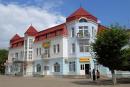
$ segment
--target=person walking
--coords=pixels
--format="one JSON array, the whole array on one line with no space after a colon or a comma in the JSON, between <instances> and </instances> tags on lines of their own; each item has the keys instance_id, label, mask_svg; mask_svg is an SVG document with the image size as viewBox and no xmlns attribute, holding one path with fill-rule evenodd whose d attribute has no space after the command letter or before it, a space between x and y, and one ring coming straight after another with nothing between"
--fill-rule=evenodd
<instances>
[{"instance_id":1,"label":"person walking","mask_svg":"<svg viewBox=\"0 0 130 87\"><path fill-rule=\"evenodd\" d=\"M89 68L89 78L91 78L91 68Z\"/></svg>"},{"instance_id":2,"label":"person walking","mask_svg":"<svg viewBox=\"0 0 130 87\"><path fill-rule=\"evenodd\" d=\"M93 81L97 80L96 79L95 70L94 68L92 72L93 77Z\"/></svg>"},{"instance_id":3,"label":"person walking","mask_svg":"<svg viewBox=\"0 0 130 87\"><path fill-rule=\"evenodd\" d=\"M97 79L97 81L100 77L100 73L98 69L96 73Z\"/></svg>"}]
</instances>

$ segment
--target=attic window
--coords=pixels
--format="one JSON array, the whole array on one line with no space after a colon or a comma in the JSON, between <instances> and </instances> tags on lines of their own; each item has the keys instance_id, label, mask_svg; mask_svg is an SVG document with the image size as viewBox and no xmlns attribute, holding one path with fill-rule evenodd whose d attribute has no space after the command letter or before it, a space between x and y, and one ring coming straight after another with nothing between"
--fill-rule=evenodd
<instances>
[{"instance_id":1,"label":"attic window","mask_svg":"<svg viewBox=\"0 0 130 87\"><path fill-rule=\"evenodd\" d=\"M87 22L87 20L83 18L79 20L80 23Z\"/></svg>"}]
</instances>

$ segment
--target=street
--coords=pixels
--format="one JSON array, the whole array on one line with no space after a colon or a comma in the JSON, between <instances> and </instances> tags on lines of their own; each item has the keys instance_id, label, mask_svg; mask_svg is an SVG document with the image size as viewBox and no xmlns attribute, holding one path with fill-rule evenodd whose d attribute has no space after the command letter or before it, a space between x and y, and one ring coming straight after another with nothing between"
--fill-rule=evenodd
<instances>
[{"instance_id":1,"label":"street","mask_svg":"<svg viewBox=\"0 0 130 87\"><path fill-rule=\"evenodd\" d=\"M4 76L0 76L0 87L100 87L98 86L103 87L113 87L113 86L111 82L112 81L107 80L103 80L96 82L94 82L90 79L84 79L86 78L78 79L63 78L45 77L18 77ZM119 81L119 83L115 86L118 87L129 87L130 85L130 78L129 80L122 82L124 81Z\"/></svg>"}]
</instances>

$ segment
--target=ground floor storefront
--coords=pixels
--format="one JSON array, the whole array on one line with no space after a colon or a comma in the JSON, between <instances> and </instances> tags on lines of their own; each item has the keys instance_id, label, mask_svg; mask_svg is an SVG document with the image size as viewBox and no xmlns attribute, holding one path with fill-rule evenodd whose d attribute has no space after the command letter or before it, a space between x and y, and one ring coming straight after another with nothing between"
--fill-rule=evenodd
<instances>
[{"instance_id":1,"label":"ground floor storefront","mask_svg":"<svg viewBox=\"0 0 130 87\"><path fill-rule=\"evenodd\" d=\"M91 72L94 67L94 63L91 57L85 57L83 58L62 58L46 59L41 59L30 62L26 62L18 63L20 62L15 62L8 64L6 71L6 74L18 75L29 76L46 75L60 76L71 75L87 75L91 74Z\"/></svg>"},{"instance_id":2,"label":"ground floor storefront","mask_svg":"<svg viewBox=\"0 0 130 87\"><path fill-rule=\"evenodd\" d=\"M11 62L6 65L6 71L5 69L6 75L23 76L32 76L30 77L35 76L62 76L60 77L68 76L66 77L71 76L76 76L74 77L81 76L92 77L93 73L93 69L98 70L99 70L101 76L107 77L111 77L111 72L108 68L103 66L96 63L95 64L95 60L94 60L90 57L80 57L76 58L61 58L45 59L41 59L32 61L24 62L19 61ZM126 72L122 71L118 71L116 72L118 77L125 77L130 76L130 72L124 71ZM96 72L95 73L96 75Z\"/></svg>"}]
</instances>

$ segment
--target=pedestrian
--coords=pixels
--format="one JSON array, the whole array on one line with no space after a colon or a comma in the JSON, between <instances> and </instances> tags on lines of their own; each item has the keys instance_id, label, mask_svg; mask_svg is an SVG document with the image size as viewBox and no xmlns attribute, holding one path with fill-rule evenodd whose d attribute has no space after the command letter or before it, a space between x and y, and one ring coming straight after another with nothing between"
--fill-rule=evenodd
<instances>
[{"instance_id":1,"label":"pedestrian","mask_svg":"<svg viewBox=\"0 0 130 87\"><path fill-rule=\"evenodd\" d=\"M98 69L96 73L97 79L97 81L100 77L100 73Z\"/></svg>"},{"instance_id":2,"label":"pedestrian","mask_svg":"<svg viewBox=\"0 0 130 87\"><path fill-rule=\"evenodd\" d=\"M89 76L91 79L91 68L89 68Z\"/></svg>"},{"instance_id":3,"label":"pedestrian","mask_svg":"<svg viewBox=\"0 0 130 87\"><path fill-rule=\"evenodd\" d=\"M97 80L96 79L95 70L94 68L92 73L93 75L93 81Z\"/></svg>"}]
</instances>

